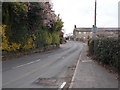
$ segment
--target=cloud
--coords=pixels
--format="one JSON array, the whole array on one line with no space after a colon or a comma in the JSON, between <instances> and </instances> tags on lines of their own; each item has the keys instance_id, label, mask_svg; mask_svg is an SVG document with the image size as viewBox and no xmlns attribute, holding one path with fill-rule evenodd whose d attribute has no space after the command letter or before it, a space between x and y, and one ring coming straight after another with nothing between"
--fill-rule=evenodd
<instances>
[{"instance_id":1,"label":"cloud","mask_svg":"<svg viewBox=\"0 0 120 90\"><path fill-rule=\"evenodd\" d=\"M64 22L64 28L66 32L64 33L69 33L73 32L74 26L75 25L77 25L79 27L92 27L92 26L94 23L94 0L52 0L53 6L55 7L53 7L55 11L56 14L60 14L61 17ZM97 0L97 26L100 27L117 27L118 25L118 1L120 0Z\"/></svg>"}]
</instances>

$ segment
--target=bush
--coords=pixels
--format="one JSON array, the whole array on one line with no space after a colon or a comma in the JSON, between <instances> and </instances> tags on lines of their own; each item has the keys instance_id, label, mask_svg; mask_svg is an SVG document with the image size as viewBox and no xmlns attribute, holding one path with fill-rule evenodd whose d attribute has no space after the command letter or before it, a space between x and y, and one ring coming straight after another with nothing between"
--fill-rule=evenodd
<instances>
[{"instance_id":1,"label":"bush","mask_svg":"<svg viewBox=\"0 0 120 90\"><path fill-rule=\"evenodd\" d=\"M45 37L44 35L45 40L44 45L47 46L52 44L52 37L51 33L47 32L45 32Z\"/></svg>"},{"instance_id":2,"label":"bush","mask_svg":"<svg viewBox=\"0 0 120 90\"><path fill-rule=\"evenodd\" d=\"M89 48L88 46L89 50L89 53L93 55L94 53L94 40L90 39L88 40L88 44Z\"/></svg>"},{"instance_id":3,"label":"bush","mask_svg":"<svg viewBox=\"0 0 120 90\"><path fill-rule=\"evenodd\" d=\"M54 19L53 19L46 23L46 24L44 23L47 13L51 12L51 7L46 8L46 7L43 6L47 3L42 3L34 2L36 3L28 2L9 2L9 3L4 2L2 5L2 18L3 16L2 24L3 30L0 31L0 33L2 36L2 42L0 45L0 49L7 52L21 51L25 51L29 49L40 48L45 48L52 45L58 46L59 44L59 35L63 26L63 22L61 18L60 20L59 14L55 21ZM51 5L48 2L49 6ZM1 42L1 37L0 40ZM29 11L28 9L29 7ZM1 26L0 28L1 30ZM4 47L1 47L2 46Z\"/></svg>"},{"instance_id":4,"label":"bush","mask_svg":"<svg viewBox=\"0 0 120 90\"><path fill-rule=\"evenodd\" d=\"M120 56L120 50L119 52L120 48L120 39L116 38L111 38L113 37L109 38L100 38L94 39L96 40L91 39L88 41L89 53L93 55L94 54L96 56L97 60L98 60L104 64L109 65L115 68L120 71L120 66L119 68L120 64L120 61L118 59Z\"/></svg>"},{"instance_id":5,"label":"bush","mask_svg":"<svg viewBox=\"0 0 120 90\"><path fill-rule=\"evenodd\" d=\"M52 43L53 45L57 45L57 47L60 43L60 39L59 34L58 35L56 31L56 34L54 31L52 34Z\"/></svg>"},{"instance_id":6,"label":"bush","mask_svg":"<svg viewBox=\"0 0 120 90\"><path fill-rule=\"evenodd\" d=\"M35 44L33 43L33 39L31 37L29 38L28 39L24 46L23 45L23 50L27 50L30 49L35 48Z\"/></svg>"},{"instance_id":7,"label":"bush","mask_svg":"<svg viewBox=\"0 0 120 90\"><path fill-rule=\"evenodd\" d=\"M21 45L17 43L11 42L12 43L8 42L8 40L5 34L6 26L7 25L2 25L2 33L1 31L2 39L2 50L9 51L15 51L19 49Z\"/></svg>"},{"instance_id":8,"label":"bush","mask_svg":"<svg viewBox=\"0 0 120 90\"><path fill-rule=\"evenodd\" d=\"M60 43L60 38L58 32L53 32L51 33L46 30L41 30L41 32L36 34L35 37L36 35L35 43L38 49L39 48L49 46L54 45L58 46Z\"/></svg>"}]
</instances>

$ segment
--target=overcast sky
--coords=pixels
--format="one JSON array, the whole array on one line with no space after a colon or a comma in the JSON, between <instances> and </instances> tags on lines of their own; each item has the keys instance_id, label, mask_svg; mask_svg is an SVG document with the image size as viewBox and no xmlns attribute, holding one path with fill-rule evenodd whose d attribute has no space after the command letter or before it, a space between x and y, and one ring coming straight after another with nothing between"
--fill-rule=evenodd
<instances>
[{"instance_id":1,"label":"overcast sky","mask_svg":"<svg viewBox=\"0 0 120 90\"><path fill-rule=\"evenodd\" d=\"M53 10L54 10L56 14L60 14L60 16L64 22L64 26L63 29L65 29L65 34L72 33L74 28L74 24L75 25L78 27L92 27L92 26L94 23L94 5L95 0L52 0L53 6ZM97 0L97 27L118 27L118 4L119 0Z\"/></svg>"}]
</instances>

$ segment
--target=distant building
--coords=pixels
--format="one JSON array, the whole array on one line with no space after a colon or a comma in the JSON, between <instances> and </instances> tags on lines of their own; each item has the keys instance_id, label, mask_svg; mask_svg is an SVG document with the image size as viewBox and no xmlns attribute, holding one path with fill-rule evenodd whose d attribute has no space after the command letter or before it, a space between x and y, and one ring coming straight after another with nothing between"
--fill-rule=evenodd
<instances>
[{"instance_id":1,"label":"distant building","mask_svg":"<svg viewBox=\"0 0 120 90\"><path fill-rule=\"evenodd\" d=\"M84 42L88 40L88 39L93 37L93 33L92 30L91 32L92 28L79 28L75 27L73 33L74 40L79 41L84 41ZM118 28L98 28L98 32L97 30L96 35L98 37L112 37L110 36L118 37L118 32L119 34L118 30L119 32Z\"/></svg>"}]
</instances>

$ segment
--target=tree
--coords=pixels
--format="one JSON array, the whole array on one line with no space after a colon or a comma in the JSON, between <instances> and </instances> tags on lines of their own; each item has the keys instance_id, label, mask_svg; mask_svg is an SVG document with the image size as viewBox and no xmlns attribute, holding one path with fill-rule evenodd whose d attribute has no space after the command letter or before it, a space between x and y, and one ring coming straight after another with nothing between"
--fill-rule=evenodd
<instances>
[{"instance_id":1,"label":"tree","mask_svg":"<svg viewBox=\"0 0 120 90\"><path fill-rule=\"evenodd\" d=\"M29 9L27 15L28 20L27 18L28 24L27 22L28 27L27 25L29 32L29 33L33 34L40 31L38 30L41 28L39 28L42 24L43 20L42 22L43 19L42 16L42 12L43 8L41 6L38 2L30 2L28 6Z\"/></svg>"},{"instance_id":2,"label":"tree","mask_svg":"<svg viewBox=\"0 0 120 90\"><path fill-rule=\"evenodd\" d=\"M2 23L6 25L6 29L5 34L9 42L16 42L18 43L23 42L25 35L26 31L27 33L26 26L26 22L27 22L26 20L28 8L25 3L21 2L3 2L2 9L2 16L3 18Z\"/></svg>"},{"instance_id":3,"label":"tree","mask_svg":"<svg viewBox=\"0 0 120 90\"><path fill-rule=\"evenodd\" d=\"M63 26L63 23L59 16L59 14L57 19L56 21L56 16L53 11L52 11L49 3L34 2L3 2L2 9L2 18L3 16L2 23L4 27L5 25L4 32L4 36L2 43L3 41L6 45L5 51L6 50L10 51L15 50L24 50L32 48L39 48L44 46L44 47L48 45L54 44L55 45L59 45L60 37L60 33ZM46 25L45 20L48 20L48 22ZM53 18L50 18L51 17Z\"/></svg>"},{"instance_id":4,"label":"tree","mask_svg":"<svg viewBox=\"0 0 120 90\"><path fill-rule=\"evenodd\" d=\"M60 14L58 14L58 16L55 26L55 31L61 31L62 28L64 23L62 20L61 18L60 20Z\"/></svg>"}]
</instances>

